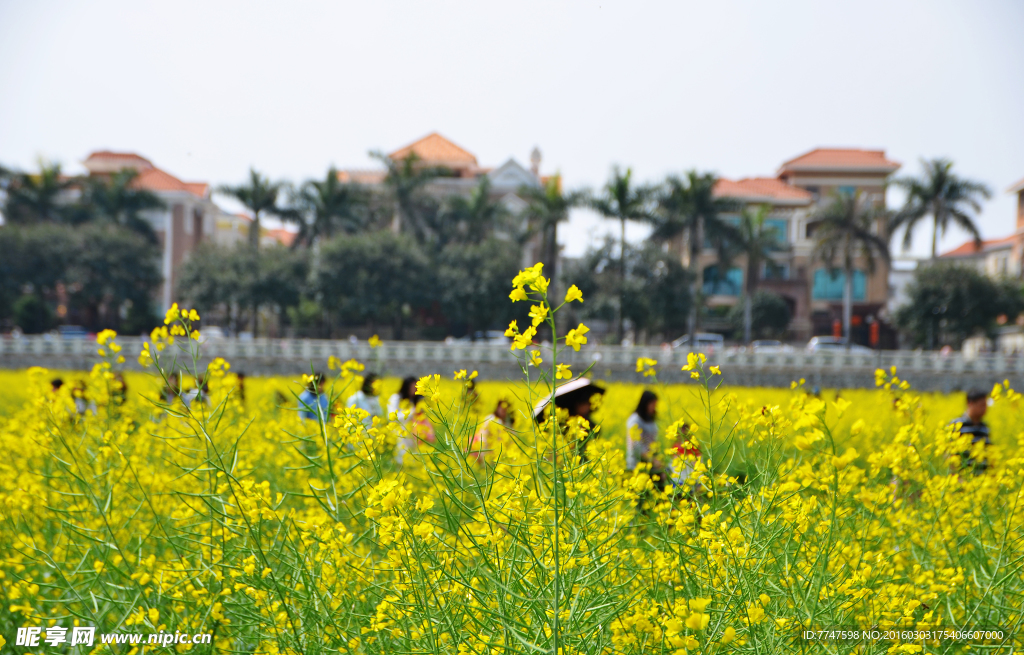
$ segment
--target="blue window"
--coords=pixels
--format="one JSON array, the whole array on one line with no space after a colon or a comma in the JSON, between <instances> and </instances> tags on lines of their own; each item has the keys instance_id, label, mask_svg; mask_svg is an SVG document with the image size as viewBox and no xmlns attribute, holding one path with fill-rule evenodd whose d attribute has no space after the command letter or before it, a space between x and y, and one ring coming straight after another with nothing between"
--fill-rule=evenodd
<instances>
[{"instance_id":1,"label":"blue window","mask_svg":"<svg viewBox=\"0 0 1024 655\"><path fill-rule=\"evenodd\" d=\"M848 196L852 196L856 194L857 188L854 186L841 186L837 188L838 195Z\"/></svg>"},{"instance_id":2,"label":"blue window","mask_svg":"<svg viewBox=\"0 0 1024 655\"><path fill-rule=\"evenodd\" d=\"M812 292L812 298L816 300L842 300L845 281L845 273L840 270L831 271L827 269L817 269L814 273ZM866 277L863 271L854 269L852 285L853 300L864 300L866 296Z\"/></svg>"},{"instance_id":3,"label":"blue window","mask_svg":"<svg viewBox=\"0 0 1024 655\"><path fill-rule=\"evenodd\" d=\"M774 231L776 234L776 241L780 246L788 243L789 231L789 223L787 219L781 218L766 218L764 223L767 231ZM723 222L738 228L740 224L740 217L736 215L726 215L722 217ZM711 249L715 247L707 233L704 237L704 249Z\"/></svg>"},{"instance_id":4,"label":"blue window","mask_svg":"<svg viewBox=\"0 0 1024 655\"><path fill-rule=\"evenodd\" d=\"M721 217L723 222L737 228L740 223L740 217L736 215L725 215ZM705 229L704 238L704 242L703 246L705 250L709 250L715 248L715 246L706 230Z\"/></svg>"},{"instance_id":5,"label":"blue window","mask_svg":"<svg viewBox=\"0 0 1024 655\"><path fill-rule=\"evenodd\" d=\"M788 280L790 277L790 269L789 264L780 264L773 261L766 261L763 266L762 279L767 280Z\"/></svg>"},{"instance_id":6,"label":"blue window","mask_svg":"<svg viewBox=\"0 0 1024 655\"><path fill-rule=\"evenodd\" d=\"M788 239L788 221L784 219L770 218L765 220L765 227L769 230L773 230L776 234L776 242L781 245L787 243Z\"/></svg>"},{"instance_id":7,"label":"blue window","mask_svg":"<svg viewBox=\"0 0 1024 655\"><path fill-rule=\"evenodd\" d=\"M743 272L741 268L737 267L731 267L723 277L719 273L719 267L716 265L712 265L705 268L703 274L703 285L702 290L705 295L716 295L739 296L741 292L743 283Z\"/></svg>"}]
</instances>

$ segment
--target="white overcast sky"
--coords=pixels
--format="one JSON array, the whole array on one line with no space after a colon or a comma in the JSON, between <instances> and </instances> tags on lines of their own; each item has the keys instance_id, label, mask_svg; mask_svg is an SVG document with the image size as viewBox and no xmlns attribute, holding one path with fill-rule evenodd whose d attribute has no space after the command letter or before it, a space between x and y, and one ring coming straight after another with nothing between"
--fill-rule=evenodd
<instances>
[{"instance_id":1,"label":"white overcast sky","mask_svg":"<svg viewBox=\"0 0 1024 655\"><path fill-rule=\"evenodd\" d=\"M654 181L696 166L729 177L772 175L782 161L816 146L880 147L912 174L920 157L949 156L961 174L990 184L995 194L980 218L985 237L1008 235L1014 228L1015 201L1004 190L1024 175L1024 1L1000 1L712 2L274 2L31 2L0 0L0 164L31 169L39 156L60 161L73 172L92 149L135 150L178 177L217 184L241 182L251 164L275 178L298 181L323 174L327 166L370 167L369 149L389 151L436 130L477 155L481 165L498 165L511 156L526 164L533 146L541 147L544 172L561 171L568 186L601 187L613 164L632 167L639 181ZM615 226L580 211L561 234L568 255L576 255ZM944 241L948 248L964 238L954 233Z\"/></svg>"}]
</instances>

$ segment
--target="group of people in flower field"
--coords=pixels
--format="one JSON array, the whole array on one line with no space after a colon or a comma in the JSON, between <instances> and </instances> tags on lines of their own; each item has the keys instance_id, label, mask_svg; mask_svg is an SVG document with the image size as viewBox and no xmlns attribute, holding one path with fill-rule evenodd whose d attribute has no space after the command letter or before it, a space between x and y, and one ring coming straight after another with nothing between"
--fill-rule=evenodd
<instances>
[{"instance_id":1,"label":"group of people in flower field","mask_svg":"<svg viewBox=\"0 0 1024 655\"><path fill-rule=\"evenodd\" d=\"M702 454L686 423L681 421L672 426L668 435L673 444L664 458L658 448L658 395L649 388L641 392L635 411L626 419L624 444L626 471L644 470L662 491L669 485L682 485L691 477ZM363 376L361 385L346 401L347 407L365 411L364 423L369 427L374 417L399 423L403 435L396 444L395 461L401 465L407 453L436 440L436 430L423 404L424 396L417 391L418 379L411 376L403 379L397 391L390 396L385 407L380 400L382 380L372 372ZM973 388L966 393L966 407L963 415L952 420L950 424L958 424L960 433L971 437L972 450L961 453L961 469L979 474L988 469L988 460L973 446L980 446L981 451L991 444L989 428L983 420L990 402L988 391ZM502 398L496 402L490 413L478 421L466 454L473 460L482 462L487 452L494 448L504 432L516 428L515 413L509 400ZM586 378L577 378L556 387L554 400L563 421L579 418L590 422L596 399L604 394L605 389ZM297 412L302 419L327 422L335 414L326 385L328 377L320 372L305 376L305 387L297 400ZM179 400L187 407L196 402L208 402L208 383L201 381L184 390L177 374L171 372L161 393L161 399L168 404ZM95 413L95 404L90 401L86 381L73 382L72 394L77 414ZM479 404L473 373L465 377L466 406L473 412ZM115 403L123 403L129 388L121 373L114 373ZM541 424L549 414L549 398L543 398L533 409L533 419ZM587 439L595 432L589 429L575 444L575 451L585 460ZM238 373L236 395L244 402L245 375ZM50 381L54 394L65 384L61 377ZM279 394L278 401L288 401L283 394Z\"/></svg>"},{"instance_id":2,"label":"group of people in flower field","mask_svg":"<svg viewBox=\"0 0 1024 655\"><path fill-rule=\"evenodd\" d=\"M699 447L689 437L689 425L683 422L673 428L675 443L668 453L674 457L682 456L684 464L676 470L658 451L657 411L659 399L655 391L643 390L635 411L629 416L625 426L625 459L629 472L641 465L659 488L665 489L670 483L680 485L694 473L694 463L702 456ZM403 379L397 391L389 397L385 406L381 401L382 380L375 373L366 373L358 390L345 400L346 407L362 410L364 423L369 427L375 418L399 423L402 435L396 446L395 459L401 465L407 453L436 440L436 432L423 403L424 396L417 391L418 378L410 376ZM596 397L604 395L605 389L586 378L577 378L556 388L553 400L564 429L566 422L582 419L591 424ZM478 421L466 454L475 461L483 461L486 453L495 447L505 431L516 429L515 413L509 400L502 398L497 401L490 413ZM306 387L298 397L296 409L303 420L328 422L335 414L327 386L328 378L324 373L317 372L305 377ZM465 382L465 404L471 416L479 402L472 373ZM550 415L550 398L544 397L533 409L533 420L541 425ZM595 431L585 430L585 435L573 444L574 451L582 458L586 459L586 442Z\"/></svg>"},{"instance_id":3,"label":"group of people in flower field","mask_svg":"<svg viewBox=\"0 0 1024 655\"><path fill-rule=\"evenodd\" d=\"M649 474L656 486L663 490L669 485L682 485L693 475L696 463L703 457L700 447L692 437L689 424L681 420L670 428L671 448L659 453L658 396L653 390L643 389L635 409L626 421L624 444L626 470L633 471L640 467ZM401 424L403 436L397 444L395 458L400 465L406 454L417 449L421 443L432 443L436 440L435 427L425 411L424 396L417 392L418 378L410 376L403 379L398 390L389 397L385 408L380 399L382 382L375 373L367 373L363 379L361 387L347 399L346 406L365 411L365 423L369 426L375 416ZM556 387L554 399L563 421L579 417L590 423L595 401L606 392L604 388L586 378L578 378ZM515 414L508 399L500 399L490 413L479 421L468 448L468 455L479 462L506 430L515 429ZM989 429L983 420L990 402L988 391L973 388L966 393L966 408L963 415L950 422L959 425L960 434L971 436L972 446L980 444L983 449L991 444ZM326 420L333 416L324 374L316 373L308 378L306 388L298 398L298 413L304 420ZM988 460L966 450L961 456L962 467L977 474L987 470ZM479 403L473 379L466 380L466 404L472 412ZM544 398L533 409L533 419L540 424L549 414L549 398ZM586 440L595 433L591 430L575 444L575 452L586 459Z\"/></svg>"}]
</instances>

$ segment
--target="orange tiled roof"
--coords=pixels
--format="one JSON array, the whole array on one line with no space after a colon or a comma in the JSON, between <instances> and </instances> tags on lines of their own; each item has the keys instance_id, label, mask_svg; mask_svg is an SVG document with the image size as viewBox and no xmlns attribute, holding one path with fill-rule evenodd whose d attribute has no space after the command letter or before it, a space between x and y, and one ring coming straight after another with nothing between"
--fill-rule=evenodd
<instances>
[{"instance_id":1,"label":"orange tiled roof","mask_svg":"<svg viewBox=\"0 0 1024 655\"><path fill-rule=\"evenodd\" d=\"M193 194L201 198L207 198L209 194L210 186L208 183L200 182L185 182L184 185Z\"/></svg>"},{"instance_id":2,"label":"orange tiled roof","mask_svg":"<svg viewBox=\"0 0 1024 655\"><path fill-rule=\"evenodd\" d=\"M342 170L337 173L339 181L343 183L351 183L369 185L379 184L383 182L386 176L386 172L382 170Z\"/></svg>"},{"instance_id":3,"label":"orange tiled roof","mask_svg":"<svg viewBox=\"0 0 1024 655\"><path fill-rule=\"evenodd\" d=\"M134 153L127 152L95 151L87 157L83 164L91 174L116 173L126 168L140 171L154 168L153 164L148 160Z\"/></svg>"},{"instance_id":4,"label":"orange tiled roof","mask_svg":"<svg viewBox=\"0 0 1024 655\"><path fill-rule=\"evenodd\" d=\"M264 235L274 239L283 245L287 246L291 246L297 236L295 232L280 228L276 228L274 229L268 229L264 231Z\"/></svg>"},{"instance_id":5,"label":"orange tiled roof","mask_svg":"<svg viewBox=\"0 0 1024 655\"><path fill-rule=\"evenodd\" d=\"M780 174L787 172L808 171L821 171L892 172L901 167L899 163L885 158L885 150L870 150L843 148L817 148L783 163L779 170Z\"/></svg>"},{"instance_id":6,"label":"orange tiled roof","mask_svg":"<svg viewBox=\"0 0 1024 655\"><path fill-rule=\"evenodd\" d=\"M477 159L473 154L458 146L438 133L434 132L419 140L388 155L393 160L405 159L413 153L427 164L461 168L477 166Z\"/></svg>"},{"instance_id":7,"label":"orange tiled roof","mask_svg":"<svg viewBox=\"0 0 1024 655\"><path fill-rule=\"evenodd\" d=\"M128 152L96 151L89 155L83 163L91 175L105 175L119 172L125 169L135 170L138 174L132 183L133 187L155 192L184 191L203 199L208 198L210 190L209 184L201 182L183 182L172 175L155 167L149 160L135 153Z\"/></svg>"},{"instance_id":8,"label":"orange tiled roof","mask_svg":"<svg viewBox=\"0 0 1024 655\"><path fill-rule=\"evenodd\" d=\"M166 192L181 191L190 193L204 199L209 189L209 185L202 183L186 183L158 168L150 168L139 172L132 182L133 187L154 192Z\"/></svg>"},{"instance_id":9,"label":"orange tiled roof","mask_svg":"<svg viewBox=\"0 0 1024 655\"><path fill-rule=\"evenodd\" d=\"M959 257L965 257L985 252L986 251L1010 245L1017 239L1016 234L1003 238L987 240L983 240L979 249L973 240L967 242L950 251L941 254L940 257L948 257L952 258Z\"/></svg>"},{"instance_id":10,"label":"orange tiled roof","mask_svg":"<svg viewBox=\"0 0 1024 655\"><path fill-rule=\"evenodd\" d=\"M715 185L714 192L716 196L734 198L751 202L780 202L802 204L810 204L813 200L812 194L805 190L788 184L776 178L745 178L735 181L723 178L719 178Z\"/></svg>"},{"instance_id":11,"label":"orange tiled roof","mask_svg":"<svg viewBox=\"0 0 1024 655\"><path fill-rule=\"evenodd\" d=\"M1009 193L1017 193L1024 190L1024 179L1022 179L1011 186L1007 191Z\"/></svg>"}]
</instances>

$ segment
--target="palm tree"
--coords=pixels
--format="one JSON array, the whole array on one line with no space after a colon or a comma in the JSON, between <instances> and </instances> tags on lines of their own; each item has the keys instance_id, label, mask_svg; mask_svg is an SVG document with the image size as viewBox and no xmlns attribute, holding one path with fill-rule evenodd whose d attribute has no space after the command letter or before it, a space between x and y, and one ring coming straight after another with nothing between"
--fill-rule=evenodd
<instances>
[{"instance_id":1,"label":"palm tree","mask_svg":"<svg viewBox=\"0 0 1024 655\"><path fill-rule=\"evenodd\" d=\"M254 250L258 250L260 234L260 220L262 214L280 214L277 204L278 195L286 185L282 182L272 182L266 177L258 173L255 169L251 167L249 183L238 186L223 186L219 188L220 192L235 198L253 213L253 219L249 229L248 239L250 247Z\"/></svg>"},{"instance_id":2,"label":"palm tree","mask_svg":"<svg viewBox=\"0 0 1024 655\"><path fill-rule=\"evenodd\" d=\"M780 241L778 231L767 225L766 219L771 207L762 204L755 212L745 208L740 216L738 228L739 236L737 247L747 258L746 272L744 278L744 340L748 345L751 341L752 325L752 299L760 280L761 265L771 261L771 254L784 248L784 242Z\"/></svg>"},{"instance_id":3,"label":"palm tree","mask_svg":"<svg viewBox=\"0 0 1024 655\"><path fill-rule=\"evenodd\" d=\"M894 183L907 191L906 205L895 215L890 233L899 227L906 227L902 248L907 249L911 244L914 229L924 217L931 216L933 227L931 250L931 260L937 259L938 236L944 235L951 221L966 231L974 238L976 246L980 248L981 236L971 212L978 213L981 208L980 201L991 197L991 190L982 183L960 178L951 171L953 163L943 157L929 161L921 160L924 174L917 178L910 177L897 179Z\"/></svg>"},{"instance_id":4,"label":"palm tree","mask_svg":"<svg viewBox=\"0 0 1024 655\"><path fill-rule=\"evenodd\" d=\"M658 201L657 210L650 219L654 226L651 238L656 241L664 242L683 241L679 245L683 264L689 269L691 276L691 305L688 323L688 333L695 336L697 328L698 306L697 299L702 277L700 266L700 255L707 241L718 251L718 268L727 269L730 259L730 244L738 243L739 235L735 227L724 218L724 214L735 211L739 205L735 200L716 196L714 189L718 178L712 173L698 173L695 169L687 172L685 178L671 176L667 178Z\"/></svg>"},{"instance_id":5,"label":"palm tree","mask_svg":"<svg viewBox=\"0 0 1024 655\"><path fill-rule=\"evenodd\" d=\"M544 269L554 284L557 280L558 240L558 224L568 220L570 209L588 202L588 194L584 191L563 192L560 174L556 174L547 180L542 188L530 187L522 187L519 192L519 196L525 199L529 204L527 211L532 230L541 232L541 260L545 265Z\"/></svg>"},{"instance_id":6,"label":"palm tree","mask_svg":"<svg viewBox=\"0 0 1024 655\"><path fill-rule=\"evenodd\" d=\"M491 198L491 180L484 175L468 197L455 194L448 197L432 228L437 246L442 248L451 243L474 244L479 243L497 231L511 227L509 221L511 214L506 205Z\"/></svg>"},{"instance_id":7,"label":"palm tree","mask_svg":"<svg viewBox=\"0 0 1024 655\"><path fill-rule=\"evenodd\" d=\"M105 179L90 180L86 199L90 209L96 212L99 216L140 234L153 243L157 243L157 237L150 223L141 215L144 211L164 208L165 204L160 198L148 190L135 188L133 182L138 174L136 170L125 169Z\"/></svg>"},{"instance_id":8,"label":"palm tree","mask_svg":"<svg viewBox=\"0 0 1024 655\"><path fill-rule=\"evenodd\" d=\"M11 173L7 191L7 197L4 209L5 218L12 223L51 222L65 222L69 216L69 204L62 197L72 184L72 180L66 178L62 175L60 163L49 163L41 159L39 163L39 174Z\"/></svg>"},{"instance_id":9,"label":"palm tree","mask_svg":"<svg viewBox=\"0 0 1024 655\"><path fill-rule=\"evenodd\" d=\"M651 215L650 200L653 195L653 190L646 187L636 187L631 182L631 169L627 168L624 174L616 165L613 169L611 180L605 185L603 197L592 199L591 206L605 217L620 220L620 265L619 269L620 299L618 310L618 340L620 344L624 338L624 320L623 307L625 303L626 253L626 224L628 220L641 221L648 221Z\"/></svg>"},{"instance_id":10,"label":"palm tree","mask_svg":"<svg viewBox=\"0 0 1024 655\"><path fill-rule=\"evenodd\" d=\"M419 192L421 188L445 172L441 169L419 165L420 158L414 153L402 159L394 160L379 151L370 152L371 157L379 160L386 166L387 172L384 183L393 197L395 204L395 212L392 228L397 234L408 229L421 241L425 240L431 231Z\"/></svg>"},{"instance_id":11,"label":"palm tree","mask_svg":"<svg viewBox=\"0 0 1024 655\"><path fill-rule=\"evenodd\" d=\"M844 273L843 304L843 328L846 348L851 347L851 328L854 262L859 257L864 261L870 273L875 270L876 256L888 264L890 260L888 236L878 227L887 216L884 208L874 206L860 190L855 194L838 194L828 203L815 210L809 218L809 222L816 222L814 256L828 264L831 270L835 270L837 259Z\"/></svg>"},{"instance_id":12,"label":"palm tree","mask_svg":"<svg viewBox=\"0 0 1024 655\"><path fill-rule=\"evenodd\" d=\"M331 166L323 180L307 180L291 198L291 207L280 212L283 219L299 223L299 231L295 243L308 246L320 239L327 239L338 233L355 234L366 228L368 220L366 195L361 188L355 184L340 182L336 168Z\"/></svg>"}]
</instances>

